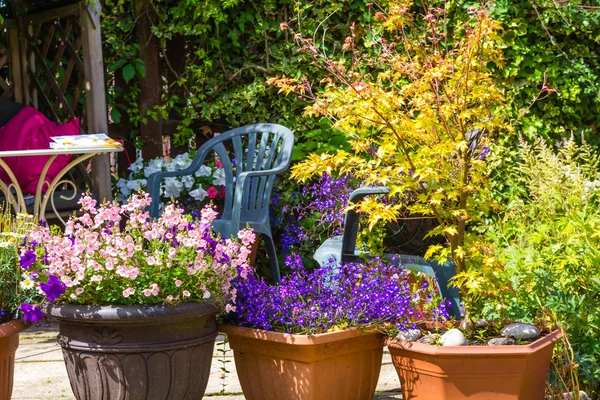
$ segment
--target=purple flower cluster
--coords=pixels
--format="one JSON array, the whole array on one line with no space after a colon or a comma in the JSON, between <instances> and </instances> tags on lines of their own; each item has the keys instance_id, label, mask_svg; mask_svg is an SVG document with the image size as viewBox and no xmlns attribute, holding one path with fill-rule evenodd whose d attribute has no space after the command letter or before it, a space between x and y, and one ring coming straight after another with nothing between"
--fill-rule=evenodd
<instances>
[{"instance_id":1,"label":"purple flower cluster","mask_svg":"<svg viewBox=\"0 0 600 400\"><path fill-rule=\"evenodd\" d=\"M341 234L344 220L345 210L348 204L348 199L353 189L350 176L335 178L325 173L317 181L289 195L289 198L284 198L282 194L275 194L272 203L272 216L282 216L272 218L271 223L275 230L280 232L282 254L288 254L292 251L300 251L307 254L314 252L313 244L317 244L332 236Z\"/></svg>"},{"instance_id":2,"label":"purple flower cluster","mask_svg":"<svg viewBox=\"0 0 600 400\"><path fill-rule=\"evenodd\" d=\"M235 279L234 284L237 290L236 312L229 315L234 323L241 326L288 333L313 334L341 328L375 326L383 328L405 329L413 325L415 321L422 319L420 297L415 295L415 286L410 283L410 273L400 265L393 265L386 261L377 258L365 263L352 263L321 267L310 272L305 269L300 258L296 253L286 257L286 265L292 269L291 274L283 277L279 285L270 285L254 276L249 276L247 280ZM427 285L422 285L418 290L424 291Z\"/></svg>"}]
</instances>

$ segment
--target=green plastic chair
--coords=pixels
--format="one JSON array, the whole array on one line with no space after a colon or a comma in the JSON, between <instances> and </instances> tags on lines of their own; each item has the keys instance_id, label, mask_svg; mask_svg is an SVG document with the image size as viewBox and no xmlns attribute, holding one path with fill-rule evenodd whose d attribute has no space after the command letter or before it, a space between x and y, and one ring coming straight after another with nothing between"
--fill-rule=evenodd
<instances>
[{"instance_id":1,"label":"green plastic chair","mask_svg":"<svg viewBox=\"0 0 600 400\"><path fill-rule=\"evenodd\" d=\"M269 208L275 176L288 169L291 161L294 139L293 133L286 127L275 124L254 124L230 130L211 139L200 147L189 167L181 171L159 172L151 175L148 179L148 191L153 201L150 208L150 216L155 218L159 216L160 193L161 182L164 178L189 175L195 173L204 163L209 154L216 153L223 164L226 182L226 193L223 212L221 218L213 222L213 230L225 237L237 236L238 231L248 225L264 238L267 249L274 282L279 282L280 274L276 251L270 225Z\"/></svg>"},{"instance_id":2,"label":"green plastic chair","mask_svg":"<svg viewBox=\"0 0 600 400\"><path fill-rule=\"evenodd\" d=\"M449 314L457 320L461 318L459 294L457 288L448 285L450 279L456 274L454 264L450 261L440 264L432 260L426 260L419 256L384 253L385 258L399 263L407 269L424 273L435 278L441 296L449 301ZM331 262L345 263L350 262L361 262L364 256L370 256L362 252L356 244L360 215L354 210L349 210L346 214L344 223L343 234L326 240L316 251L313 257L322 267ZM386 194L390 192L388 187L362 187L351 192L349 203L357 203L369 195Z\"/></svg>"}]
</instances>

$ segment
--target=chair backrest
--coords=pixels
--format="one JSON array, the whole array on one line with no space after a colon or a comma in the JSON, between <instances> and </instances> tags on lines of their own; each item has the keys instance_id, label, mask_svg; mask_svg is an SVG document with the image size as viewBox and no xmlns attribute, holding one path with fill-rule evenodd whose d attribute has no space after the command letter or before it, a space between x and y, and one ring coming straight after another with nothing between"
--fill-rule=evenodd
<instances>
[{"instance_id":1,"label":"chair backrest","mask_svg":"<svg viewBox=\"0 0 600 400\"><path fill-rule=\"evenodd\" d=\"M290 166L294 137L290 130L280 125L272 124L256 124L235 129L218 136L212 148L218 155L223 165L226 178L226 193L222 219L236 219L234 214L239 209L239 220L264 222L268 221L269 204L276 174L284 171ZM235 187L233 183L234 175L236 181Z\"/></svg>"},{"instance_id":2,"label":"chair backrest","mask_svg":"<svg viewBox=\"0 0 600 400\"><path fill-rule=\"evenodd\" d=\"M234 129L221 134L211 139L200 147L189 167L181 171L176 171L156 174L148 178L148 189L153 199L159 199L160 180L169 176L183 176L197 171L204 163L209 154L216 153L223 165L226 183L226 194L224 202L223 219L232 220L233 225L237 222L251 221L261 223L268 223L269 204L273 187L275 176L288 168L291 160L294 138L293 133L286 127L275 124L255 124ZM151 207L150 214L154 217L158 216L159 201L154 201Z\"/></svg>"}]
</instances>

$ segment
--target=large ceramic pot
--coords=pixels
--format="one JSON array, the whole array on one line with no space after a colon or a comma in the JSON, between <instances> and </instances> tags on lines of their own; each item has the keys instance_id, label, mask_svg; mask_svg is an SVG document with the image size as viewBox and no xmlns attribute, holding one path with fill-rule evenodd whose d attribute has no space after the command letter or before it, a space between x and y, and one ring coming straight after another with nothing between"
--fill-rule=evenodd
<instances>
[{"instance_id":1,"label":"large ceramic pot","mask_svg":"<svg viewBox=\"0 0 600 400\"><path fill-rule=\"evenodd\" d=\"M19 333L25 329L28 326L19 320L13 320L0 325L0 400L10 400L12 395L14 371L15 354L19 343Z\"/></svg>"},{"instance_id":2,"label":"large ceramic pot","mask_svg":"<svg viewBox=\"0 0 600 400\"><path fill-rule=\"evenodd\" d=\"M314 335L301 335L287 334L227 325L219 327L221 331L227 334L230 346L234 353L236 368L244 395L247 400L335 400L372 399L377 383L381 366L384 342L384 336L376 332L365 332L353 329Z\"/></svg>"},{"instance_id":3,"label":"large ceramic pot","mask_svg":"<svg viewBox=\"0 0 600 400\"><path fill-rule=\"evenodd\" d=\"M58 341L62 348L69 378L75 397L80 400L181 399L201 399L207 386L217 329L215 316L217 309L209 303L183 303L177 307L161 306L106 306L100 307L69 305L45 304L42 309L45 313L59 321Z\"/></svg>"},{"instance_id":4,"label":"large ceramic pot","mask_svg":"<svg viewBox=\"0 0 600 400\"><path fill-rule=\"evenodd\" d=\"M555 342L562 336L558 329L528 345L500 346L451 346L443 347L394 339L387 342L393 363L399 376L404 400L461 400L465 399L492 400L543 400L546 380Z\"/></svg>"}]
</instances>

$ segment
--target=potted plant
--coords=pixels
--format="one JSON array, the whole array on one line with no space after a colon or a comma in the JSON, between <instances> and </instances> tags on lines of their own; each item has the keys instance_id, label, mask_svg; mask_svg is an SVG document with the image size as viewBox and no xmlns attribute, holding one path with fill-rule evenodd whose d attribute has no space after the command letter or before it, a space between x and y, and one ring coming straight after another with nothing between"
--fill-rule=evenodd
<instances>
[{"instance_id":1,"label":"potted plant","mask_svg":"<svg viewBox=\"0 0 600 400\"><path fill-rule=\"evenodd\" d=\"M209 207L203 209L199 219L193 220L174 204L167 205L160 219L150 220L145 208L152 202L147 193L132 195L127 204L109 203L96 207L96 202L88 194L81 197L82 215L69 220L63 233L43 227L29 235L24 245L39 271L38 285L46 300L42 307L45 314L58 320L60 332L57 339L62 348L72 388L77 399L106 399L145 398L151 395L160 398L201 398L206 388L217 330L215 315L221 309L234 309L235 293L229 281L240 273L243 277L247 272L248 247L254 239L253 232L244 230L239 233L241 239L220 239L209 228L217 213Z\"/></svg>"},{"instance_id":2,"label":"potted plant","mask_svg":"<svg viewBox=\"0 0 600 400\"><path fill-rule=\"evenodd\" d=\"M432 296L427 290L428 284L411 281L409 272L384 260L375 259L365 263L350 263L338 266L325 266L309 271L305 269L298 254L286 256L286 265L292 269L291 273L283 277L279 285L270 285L252 275L233 281L237 291L236 310L226 316L227 324L220 326L220 330L226 333L235 358L236 367L244 395L248 399L369 399L373 397L380 370L384 344L383 330L397 331L411 326L413 318L429 316L435 319L446 317L444 306L437 308Z\"/></svg>"},{"instance_id":3,"label":"potted plant","mask_svg":"<svg viewBox=\"0 0 600 400\"><path fill-rule=\"evenodd\" d=\"M19 333L31 323L40 320L43 316L38 305L32 305L39 297L34 285L35 273L29 270L30 264L28 254L24 252L19 253L19 245L33 226L33 217L25 214L12 215L4 209L0 217L0 400L10 400L12 393L15 355L19 342Z\"/></svg>"},{"instance_id":4,"label":"potted plant","mask_svg":"<svg viewBox=\"0 0 600 400\"><path fill-rule=\"evenodd\" d=\"M334 127L346 133L352 151L339 150L334 154L313 154L292 169L292 176L302 180L325 171L352 174L366 185L387 186L390 190L385 200L370 196L354 207L368 216L370 230L382 221L393 221L405 212L432 218L436 223L428 235L443 235L447 243L430 246L424 258L441 262L452 261L458 274L454 281L458 287L465 310L466 330L474 318L469 313L469 299L502 290L504 282L497 278L501 268L492 255L477 244L478 235L468 227L485 215L494 204L486 162L494 137L512 130L505 117L505 100L492 75L492 68L502 68L500 25L490 15L485 6L467 8L463 17L464 23L450 23L447 17L451 10L421 2L419 6L408 0L391 0L385 10L371 2L375 22L367 31L353 24L342 48L349 57L334 59L328 57L311 38L295 35L301 50L329 73L322 90L314 90L307 79L273 78L269 81L285 93L293 92L312 103L307 109L308 115L328 115L334 122ZM498 346L482 348L455 346L439 347L402 340L391 340L388 345L399 374L405 399L460 399L478 395L485 396L495 393L494 398L540 399L544 397L544 386L553 346L560 333L555 332L526 346ZM551 91L544 84L540 96Z\"/></svg>"}]
</instances>

